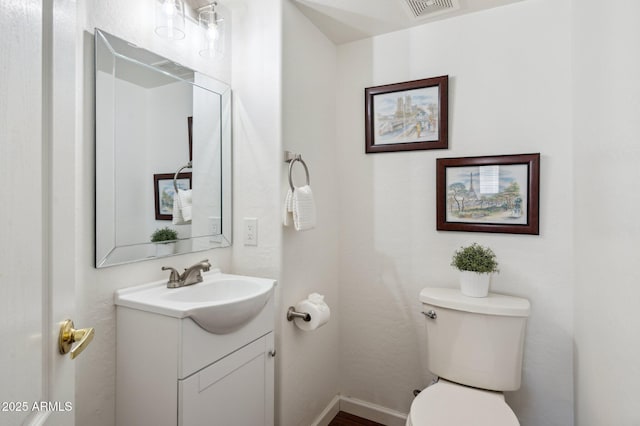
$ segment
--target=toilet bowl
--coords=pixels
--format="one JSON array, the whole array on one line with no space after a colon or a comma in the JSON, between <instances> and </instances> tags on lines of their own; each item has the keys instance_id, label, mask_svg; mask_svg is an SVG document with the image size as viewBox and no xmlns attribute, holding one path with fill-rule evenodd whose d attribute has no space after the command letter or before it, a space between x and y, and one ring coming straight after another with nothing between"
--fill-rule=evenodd
<instances>
[{"instance_id":1,"label":"toilet bowl","mask_svg":"<svg viewBox=\"0 0 640 426\"><path fill-rule=\"evenodd\" d=\"M424 389L413 401L407 421L405 426L466 426L470 425L477 426L519 426L520 424L510 407L505 403L503 394L500 392L483 390L462 385L440 379L437 383Z\"/></svg>"}]
</instances>

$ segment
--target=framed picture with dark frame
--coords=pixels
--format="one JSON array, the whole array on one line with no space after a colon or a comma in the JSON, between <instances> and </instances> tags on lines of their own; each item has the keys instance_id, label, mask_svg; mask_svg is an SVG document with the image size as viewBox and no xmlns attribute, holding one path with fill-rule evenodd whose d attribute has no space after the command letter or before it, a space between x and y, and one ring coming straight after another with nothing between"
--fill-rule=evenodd
<instances>
[{"instance_id":1,"label":"framed picture with dark frame","mask_svg":"<svg viewBox=\"0 0 640 426\"><path fill-rule=\"evenodd\" d=\"M448 75L424 79L365 88L365 153L373 153L417 150L448 149Z\"/></svg>"},{"instance_id":2,"label":"framed picture with dark frame","mask_svg":"<svg viewBox=\"0 0 640 426\"><path fill-rule=\"evenodd\" d=\"M436 159L436 188L437 230L524 234L539 235L539 197L540 153L511 155L451 158Z\"/></svg>"},{"instance_id":3,"label":"framed picture with dark frame","mask_svg":"<svg viewBox=\"0 0 640 426\"><path fill-rule=\"evenodd\" d=\"M174 182L174 174L170 173L164 174L154 174L155 215L155 220L167 220L171 221L173 218L173 202L175 193ZM192 179L192 172L185 172L183 173L179 173L176 179L177 188L184 190L191 189Z\"/></svg>"}]
</instances>

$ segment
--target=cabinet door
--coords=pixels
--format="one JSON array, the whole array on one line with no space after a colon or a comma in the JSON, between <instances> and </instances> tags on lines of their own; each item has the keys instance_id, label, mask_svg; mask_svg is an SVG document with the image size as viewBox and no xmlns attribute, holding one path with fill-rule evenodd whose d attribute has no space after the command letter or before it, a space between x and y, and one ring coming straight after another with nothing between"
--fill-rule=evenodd
<instances>
[{"instance_id":1,"label":"cabinet door","mask_svg":"<svg viewBox=\"0 0 640 426\"><path fill-rule=\"evenodd\" d=\"M273 348L273 332L245 346L213 364L183 380L178 381L179 392L178 399L178 417L180 426L273 426L274 364L273 357L268 354Z\"/></svg>"}]
</instances>

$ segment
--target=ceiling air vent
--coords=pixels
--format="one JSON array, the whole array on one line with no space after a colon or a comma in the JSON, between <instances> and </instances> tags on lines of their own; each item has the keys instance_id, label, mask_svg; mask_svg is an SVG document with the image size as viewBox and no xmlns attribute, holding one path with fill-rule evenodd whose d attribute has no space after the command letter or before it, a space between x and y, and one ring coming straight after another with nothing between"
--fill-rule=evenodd
<instances>
[{"instance_id":1,"label":"ceiling air vent","mask_svg":"<svg viewBox=\"0 0 640 426\"><path fill-rule=\"evenodd\" d=\"M175 62L164 59L149 64L159 69L182 78L188 78L193 77L193 71Z\"/></svg>"},{"instance_id":2,"label":"ceiling air vent","mask_svg":"<svg viewBox=\"0 0 640 426\"><path fill-rule=\"evenodd\" d=\"M421 18L430 16L434 14L438 14L455 10L459 8L457 0L405 0L409 7L412 13L414 18Z\"/></svg>"}]
</instances>

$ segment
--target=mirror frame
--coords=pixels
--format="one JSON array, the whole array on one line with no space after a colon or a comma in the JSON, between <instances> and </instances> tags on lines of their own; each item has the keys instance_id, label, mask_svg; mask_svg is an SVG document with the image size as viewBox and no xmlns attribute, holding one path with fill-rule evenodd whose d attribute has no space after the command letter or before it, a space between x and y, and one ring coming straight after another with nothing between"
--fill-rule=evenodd
<instances>
[{"instance_id":1,"label":"mirror frame","mask_svg":"<svg viewBox=\"0 0 640 426\"><path fill-rule=\"evenodd\" d=\"M192 69L206 78L204 83L196 84L157 67L140 61L115 50L107 40L112 37L126 43L132 47L159 56L155 53L137 46L97 28L96 27L94 41L94 112L95 172L94 191L95 195L94 210L94 230L95 240L94 249L95 267L99 268L167 257L219 248L232 246L232 119L231 115L232 107L231 89L229 85ZM106 213L98 208L98 150L99 142L97 132L98 121L96 103L98 63L98 45L102 41L114 56L134 63L199 88L213 92L220 96L221 133L220 148L221 159L220 163L221 193L221 234L213 234L179 239L178 242L183 241L189 242L190 250L180 250L170 255L136 258L133 254L127 257L127 251L133 253L142 246L148 246L155 243L149 242L120 246L116 244L115 235L101 236L98 228L99 218ZM98 253L99 243L110 244L111 249L105 254ZM110 260L110 255L113 259L117 250L118 258ZM115 229L115 217L111 218ZM201 248L193 249L194 244ZM111 170L111 174L115 175L115 170ZM111 241L105 243L105 237Z\"/></svg>"}]
</instances>

